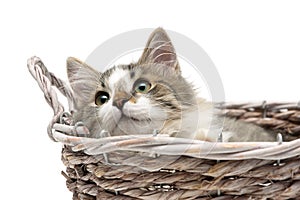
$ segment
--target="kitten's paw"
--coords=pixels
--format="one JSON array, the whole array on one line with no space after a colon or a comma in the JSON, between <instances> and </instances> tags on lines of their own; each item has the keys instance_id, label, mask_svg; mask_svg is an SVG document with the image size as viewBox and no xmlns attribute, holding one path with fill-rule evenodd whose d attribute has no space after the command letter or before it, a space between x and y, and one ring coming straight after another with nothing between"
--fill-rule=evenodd
<instances>
[{"instance_id":1,"label":"kitten's paw","mask_svg":"<svg viewBox=\"0 0 300 200\"><path fill-rule=\"evenodd\" d=\"M73 130L74 135L78 136L79 137L86 137L90 135L89 129L85 126L83 122L78 122L74 125Z\"/></svg>"},{"instance_id":2,"label":"kitten's paw","mask_svg":"<svg viewBox=\"0 0 300 200\"><path fill-rule=\"evenodd\" d=\"M99 136L101 137L99 138L110 137L111 136L109 132L105 130L103 130L101 131Z\"/></svg>"}]
</instances>

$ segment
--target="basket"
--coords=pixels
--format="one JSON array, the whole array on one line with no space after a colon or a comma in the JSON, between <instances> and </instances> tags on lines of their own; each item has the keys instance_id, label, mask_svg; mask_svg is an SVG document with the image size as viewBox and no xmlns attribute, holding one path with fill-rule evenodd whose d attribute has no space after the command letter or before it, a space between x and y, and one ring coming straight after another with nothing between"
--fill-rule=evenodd
<instances>
[{"instance_id":1,"label":"basket","mask_svg":"<svg viewBox=\"0 0 300 200\"><path fill-rule=\"evenodd\" d=\"M277 142L250 142L214 143L196 140L169 137L165 135L133 135L96 138L82 137L89 132L82 124L72 125L71 113L65 112L64 108L57 98L56 88L69 100L69 111L73 110L73 97L67 84L48 71L42 62L38 57L33 57L28 60L29 70L44 93L45 98L49 105L53 108L54 114L53 118L50 122L47 131L51 139L64 144L61 158L67 169L62 173L66 180L67 187L73 194L73 199L145 199L149 200L158 199L263 199L298 199L300 194L300 141L299 137L300 131L300 108L298 103L271 103L265 102L260 103L220 104L222 114L274 130L279 133Z\"/></svg>"}]
</instances>

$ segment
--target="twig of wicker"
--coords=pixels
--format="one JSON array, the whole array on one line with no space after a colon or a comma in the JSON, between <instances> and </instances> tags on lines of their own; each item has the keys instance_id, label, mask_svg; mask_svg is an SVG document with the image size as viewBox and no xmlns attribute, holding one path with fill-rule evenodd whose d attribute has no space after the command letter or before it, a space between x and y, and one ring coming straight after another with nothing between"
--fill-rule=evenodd
<instances>
[{"instance_id":1,"label":"twig of wicker","mask_svg":"<svg viewBox=\"0 0 300 200\"><path fill-rule=\"evenodd\" d=\"M73 95L67 84L48 71L42 62L38 57L33 57L28 60L27 66L30 72L37 82L43 92L47 102L52 107L54 115L47 129L49 137L55 141L63 143L62 160L68 169L61 173L67 178L67 186L73 193L73 199L188 199L282 199L297 198L300 194L300 141L298 137L300 133L300 108L298 103L287 103L265 102L256 104L250 103L232 104L220 104L222 114L262 126L280 133L278 142L256 142L214 143L196 140L169 137L165 135L132 135L97 138L83 137L88 134L88 129L81 124L72 125L72 116L65 111L56 94L55 87L69 100L69 112L73 112Z\"/></svg>"}]
</instances>

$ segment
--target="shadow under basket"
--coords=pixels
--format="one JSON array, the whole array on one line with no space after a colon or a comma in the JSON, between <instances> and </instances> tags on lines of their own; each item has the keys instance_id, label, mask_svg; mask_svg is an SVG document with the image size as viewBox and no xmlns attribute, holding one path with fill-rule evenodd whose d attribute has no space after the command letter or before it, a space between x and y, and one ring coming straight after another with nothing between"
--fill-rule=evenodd
<instances>
[{"instance_id":1,"label":"shadow under basket","mask_svg":"<svg viewBox=\"0 0 300 200\"><path fill-rule=\"evenodd\" d=\"M29 70L44 93L46 100L53 109L54 116L48 127L48 133L51 139L63 143L62 160L67 168L62 174L67 180L67 187L73 194L73 199L150 199L251 199L298 199L300 194L300 141L299 137L300 131L300 106L296 103L270 103L264 102L256 104L251 103L237 104L225 104L219 105L223 115L256 124L279 134L277 142L242 142L226 143L219 142L215 143L196 140L169 137L165 135L135 135L94 138L83 137L88 131L81 123L71 127L72 122L71 115L66 112L58 100L56 93L57 89L68 98L70 110L72 110L73 97L67 84L49 72L39 58L33 57L28 60Z\"/></svg>"}]
</instances>

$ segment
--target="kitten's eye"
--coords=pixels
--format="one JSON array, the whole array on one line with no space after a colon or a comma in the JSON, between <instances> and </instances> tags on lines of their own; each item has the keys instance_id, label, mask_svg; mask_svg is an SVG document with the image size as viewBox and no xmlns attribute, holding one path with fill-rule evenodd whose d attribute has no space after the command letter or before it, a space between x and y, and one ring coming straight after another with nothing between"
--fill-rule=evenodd
<instances>
[{"instance_id":1,"label":"kitten's eye","mask_svg":"<svg viewBox=\"0 0 300 200\"><path fill-rule=\"evenodd\" d=\"M109 99L109 95L108 93L103 91L99 91L99 93L98 91L95 97L95 104L99 106L100 106L106 103L106 101L107 103Z\"/></svg>"},{"instance_id":2,"label":"kitten's eye","mask_svg":"<svg viewBox=\"0 0 300 200\"><path fill-rule=\"evenodd\" d=\"M150 90L151 86L151 84L147 81L141 81L137 83L135 87L135 92L140 93L146 93Z\"/></svg>"}]
</instances>

